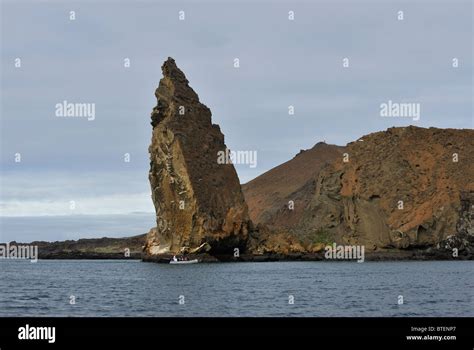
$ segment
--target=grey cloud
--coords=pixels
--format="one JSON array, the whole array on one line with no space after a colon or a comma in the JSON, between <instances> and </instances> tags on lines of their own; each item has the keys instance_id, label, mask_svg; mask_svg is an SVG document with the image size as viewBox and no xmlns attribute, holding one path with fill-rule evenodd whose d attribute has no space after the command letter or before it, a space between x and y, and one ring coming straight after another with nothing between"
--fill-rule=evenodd
<instances>
[{"instance_id":1,"label":"grey cloud","mask_svg":"<svg viewBox=\"0 0 474 350\"><path fill-rule=\"evenodd\" d=\"M94 1L68 4L56 3L7 2L2 5L2 93L1 164L8 188L4 189L9 198L31 199L41 195L46 199L54 196L46 185L34 180L36 173L48 173L65 193L128 194L147 191L148 154L147 149L151 135L149 114L156 101L153 94L161 76L160 66L166 57L173 56L204 103L212 109L214 123L219 123L231 150L258 150L258 168L237 167L242 183L291 158L302 148L309 148L319 141L344 144L370 132L413 123L406 120L383 119L378 116L378 104L387 100L411 99L422 103L422 118L416 125L445 127L472 128L472 3L463 1L369 2L231 2L186 2L178 5L171 2L125 2L115 3ZM96 103L97 115L95 122L54 118L54 104L63 101ZM66 19L69 9L77 10L77 20L72 24ZM395 16L402 5L407 20L398 23ZM451 57L459 57L461 66L456 70L450 67ZM13 154L21 152L24 160L21 165L13 163ZM23 66L20 70L13 67L14 57L22 57ZM350 57L350 69L341 69L342 57ZM289 9L296 11L296 21L290 22L286 17ZM186 21L180 22L177 18L179 9L186 10ZM124 69L122 65L125 56L131 59L131 69ZM295 105L296 116L288 117L287 106ZM124 164L122 157L127 152L132 155L132 163ZM234 57L241 59L241 67L235 70L232 65ZM32 176L31 183L20 182L21 176ZM144 181L143 185L124 187L123 183L137 184ZM72 172L78 176L73 180L66 174Z\"/></svg>"}]
</instances>

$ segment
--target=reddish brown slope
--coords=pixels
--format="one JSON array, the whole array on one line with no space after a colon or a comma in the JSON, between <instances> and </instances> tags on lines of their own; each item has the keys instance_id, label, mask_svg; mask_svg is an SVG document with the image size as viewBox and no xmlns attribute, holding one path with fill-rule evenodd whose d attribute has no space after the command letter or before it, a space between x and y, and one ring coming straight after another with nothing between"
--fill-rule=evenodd
<instances>
[{"instance_id":1,"label":"reddish brown slope","mask_svg":"<svg viewBox=\"0 0 474 350\"><path fill-rule=\"evenodd\" d=\"M278 211L288 206L288 202L291 200L295 202L294 210L295 214L301 211L305 206L301 204L311 197L311 185L317 177L323 166L331 162L335 159L341 157L344 147L334 145L330 145L320 142L310 149L299 153L292 159L270 170L251 181L243 185L242 188L249 210L250 217L254 223L264 223L272 225L278 225L279 218L274 216ZM296 219L297 215L291 218ZM286 224L291 224L291 222L286 222Z\"/></svg>"}]
</instances>

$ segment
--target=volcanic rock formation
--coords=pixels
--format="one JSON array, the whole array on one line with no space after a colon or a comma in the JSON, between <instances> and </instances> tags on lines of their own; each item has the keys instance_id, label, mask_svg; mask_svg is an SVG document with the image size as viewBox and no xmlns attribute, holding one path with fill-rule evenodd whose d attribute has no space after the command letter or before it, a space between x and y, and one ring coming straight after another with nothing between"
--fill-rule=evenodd
<instances>
[{"instance_id":1,"label":"volcanic rock formation","mask_svg":"<svg viewBox=\"0 0 474 350\"><path fill-rule=\"evenodd\" d=\"M346 149L347 163L342 158L320 173L318 180L316 196L308 208L308 213L317 213L314 218L305 217L308 222L317 222L338 234L342 241L366 244L369 248L384 247L402 248L432 246L449 236L458 233L456 225L459 220L462 192L474 192L474 130L464 130L410 127L390 128L390 129L365 136L358 141L350 143Z\"/></svg>"},{"instance_id":2,"label":"volcanic rock formation","mask_svg":"<svg viewBox=\"0 0 474 350\"><path fill-rule=\"evenodd\" d=\"M254 186L262 181L258 178L244 186L249 205L250 212L260 214L255 216L257 222L268 222L275 229L286 230L303 242L327 244L333 242L365 245L368 250L397 248L402 249L432 247L453 235L472 235L472 202L474 190L474 130L423 128L410 126L393 128L367 135L347 145L342 154L315 174L312 180L298 190L279 199L279 211L271 210L271 216L262 215L260 203L252 198L260 190ZM305 161L298 164L293 160L286 165L295 165L286 170L296 174L302 172ZM268 182L264 182L265 191L271 195L279 193L281 186L270 187ZM292 210L286 203L293 198L295 206Z\"/></svg>"},{"instance_id":3,"label":"volcanic rock formation","mask_svg":"<svg viewBox=\"0 0 474 350\"><path fill-rule=\"evenodd\" d=\"M227 151L223 136L218 125L211 124L211 111L202 103L173 59L169 58L162 66L163 76L155 93L158 101L151 115L153 130L151 144L149 148L151 162L149 176L158 225L150 231L145 242L145 254L151 257L180 253L195 254L206 252L213 256L231 254L238 248L247 255L275 255L291 257L295 254L319 254L327 244L364 245L367 252L381 252L417 249L436 257L435 251L446 250L457 246L464 249L464 256L469 257L474 251L473 213L474 207L474 130L398 127L367 135L343 147L318 143L310 150L302 151L291 160L267 172L241 187L235 170L230 161L220 165L219 153ZM259 225L254 228L251 219Z\"/></svg>"},{"instance_id":4,"label":"volcanic rock formation","mask_svg":"<svg viewBox=\"0 0 474 350\"><path fill-rule=\"evenodd\" d=\"M188 80L171 57L162 66L163 76L155 93L157 104L151 114L153 130L150 148L150 168L149 177L152 193L152 199L156 210L157 226L148 234L144 252L152 256L170 253L210 251L217 254L231 252L236 248L244 248L247 240L250 223L247 206L244 199L236 171L231 163L219 164L218 153L226 150L224 136L221 132L219 126L211 123L211 110L200 102L198 96L188 84Z\"/></svg>"}]
</instances>

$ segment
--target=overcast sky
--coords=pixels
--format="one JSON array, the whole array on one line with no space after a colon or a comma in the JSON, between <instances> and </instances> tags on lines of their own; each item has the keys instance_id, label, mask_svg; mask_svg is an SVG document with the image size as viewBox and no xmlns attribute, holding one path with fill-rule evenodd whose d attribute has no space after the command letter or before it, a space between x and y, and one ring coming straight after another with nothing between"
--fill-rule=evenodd
<instances>
[{"instance_id":1,"label":"overcast sky","mask_svg":"<svg viewBox=\"0 0 474 350\"><path fill-rule=\"evenodd\" d=\"M148 181L148 146L151 138L150 113L156 102L154 91L161 77L161 65L168 56L174 57L202 101L212 110L213 122L220 125L228 147L233 150L257 150L258 167L237 166L240 180L244 183L321 141L342 145L368 133L394 126L416 125L448 128L472 128L472 1L455 1L285 2L203 2L123 1L116 3L104 1L72 2L2 1L1 66L2 70L1 141L2 193L0 204L1 216L34 215L104 214L153 211ZM382 118L379 113L380 104L388 101L421 103L421 120ZM55 116L55 105L65 100L75 103L95 103L95 121L84 118L59 118ZM452 58L459 58L459 68L452 68ZM185 21L179 21L179 10L185 10ZM294 105L295 115L288 115L288 105ZM289 10L295 11L295 20L288 20ZM349 68L342 67L344 57L349 58ZM132 66L124 68L124 58L129 58ZM240 68L234 68L234 58L240 59ZM21 162L15 163L15 153L21 153ZM130 163L124 162L124 153L130 153ZM15 67L15 58L21 58L21 67ZM75 11L76 20L70 21L70 11ZM401 9L405 20L396 20Z\"/></svg>"}]
</instances>

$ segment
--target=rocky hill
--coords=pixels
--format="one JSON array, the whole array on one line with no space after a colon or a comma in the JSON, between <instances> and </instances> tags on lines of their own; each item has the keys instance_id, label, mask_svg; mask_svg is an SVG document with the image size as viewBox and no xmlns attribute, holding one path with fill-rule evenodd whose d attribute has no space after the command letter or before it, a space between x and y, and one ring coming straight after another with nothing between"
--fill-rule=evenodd
<instances>
[{"instance_id":1,"label":"rocky hill","mask_svg":"<svg viewBox=\"0 0 474 350\"><path fill-rule=\"evenodd\" d=\"M307 214L301 223L300 228L308 228L313 223L319 222L318 226L327 228L343 241L364 244L373 248L393 246L399 248L431 246L453 234L457 234L456 226L460 217L462 194L474 192L474 130L428 129L410 126L390 129L364 136L361 140L348 144L346 152L349 160L335 162L321 173L318 179L317 192L307 210Z\"/></svg>"},{"instance_id":2,"label":"rocky hill","mask_svg":"<svg viewBox=\"0 0 474 350\"><path fill-rule=\"evenodd\" d=\"M394 248L407 249L435 247L453 235L474 234L472 227L474 182L474 130L423 128L410 126L394 128L364 136L360 139L347 145L342 154L316 174L308 184L292 195L296 198L303 198L300 208L295 200L295 210L285 207L272 214L273 219L261 215L256 217L277 229L284 230L301 241L304 249L310 249L310 243L364 244L369 251ZM262 209L257 201L249 200L250 213L258 213L269 209ZM250 183L243 187L253 196L260 189L249 187ZM270 187L266 183L265 190L269 194L278 191L280 187ZM298 173L297 163L291 162L289 172ZM251 182L255 184L264 183L265 174Z\"/></svg>"}]
</instances>

